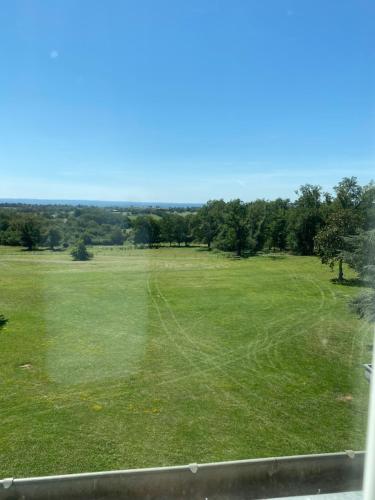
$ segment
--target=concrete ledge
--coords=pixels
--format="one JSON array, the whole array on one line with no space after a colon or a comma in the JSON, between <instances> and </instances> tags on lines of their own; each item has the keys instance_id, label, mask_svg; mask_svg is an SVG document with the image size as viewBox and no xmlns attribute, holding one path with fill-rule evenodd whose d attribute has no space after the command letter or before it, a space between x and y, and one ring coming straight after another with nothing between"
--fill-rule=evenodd
<instances>
[{"instance_id":1,"label":"concrete ledge","mask_svg":"<svg viewBox=\"0 0 375 500\"><path fill-rule=\"evenodd\" d=\"M175 500L179 499L220 500L228 499L245 500L361 490L364 462L364 452L339 453L236 461L160 468L129 470L17 479L7 479L0 481L0 500L62 500L91 499L95 500L122 499Z\"/></svg>"}]
</instances>

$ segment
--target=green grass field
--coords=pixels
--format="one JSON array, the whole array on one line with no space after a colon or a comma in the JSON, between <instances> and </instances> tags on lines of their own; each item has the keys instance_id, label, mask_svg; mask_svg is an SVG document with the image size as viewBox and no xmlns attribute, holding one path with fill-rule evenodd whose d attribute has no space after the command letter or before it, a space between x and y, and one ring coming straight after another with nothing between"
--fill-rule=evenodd
<instances>
[{"instance_id":1,"label":"green grass field","mask_svg":"<svg viewBox=\"0 0 375 500\"><path fill-rule=\"evenodd\" d=\"M348 311L347 300L360 289L331 283L332 273L314 257L262 256L238 260L196 249L133 250L118 248L95 248L95 259L89 262L73 262L67 252L27 252L3 246L0 250L0 312L9 318L9 324L0 334L0 476L26 476L166 465L357 449L364 448L368 390L361 364L369 360L370 327Z\"/></svg>"}]
</instances>

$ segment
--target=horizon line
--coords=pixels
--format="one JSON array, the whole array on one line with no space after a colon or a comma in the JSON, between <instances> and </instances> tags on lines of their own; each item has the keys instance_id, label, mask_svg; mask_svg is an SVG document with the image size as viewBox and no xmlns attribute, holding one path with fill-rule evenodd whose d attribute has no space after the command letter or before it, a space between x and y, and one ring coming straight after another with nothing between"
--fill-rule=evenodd
<instances>
[{"instance_id":1,"label":"horizon line","mask_svg":"<svg viewBox=\"0 0 375 500\"><path fill-rule=\"evenodd\" d=\"M21 204L38 204L38 202L44 202L40 204L50 204L54 205L59 204L75 205L86 204L98 204L96 203L111 205L115 206L117 204L125 204L129 206L134 206L139 205L156 207L159 205L191 207L197 207L202 206L205 202L180 202L146 201L115 200L84 199L76 199L54 198L10 198L4 198L0 197L0 204L8 203Z\"/></svg>"}]
</instances>

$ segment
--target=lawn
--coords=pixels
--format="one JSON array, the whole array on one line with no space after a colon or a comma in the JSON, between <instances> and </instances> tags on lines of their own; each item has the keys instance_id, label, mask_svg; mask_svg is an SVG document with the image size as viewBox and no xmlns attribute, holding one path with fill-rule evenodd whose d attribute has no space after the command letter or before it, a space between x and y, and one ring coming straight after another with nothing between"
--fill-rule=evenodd
<instances>
[{"instance_id":1,"label":"lawn","mask_svg":"<svg viewBox=\"0 0 375 500\"><path fill-rule=\"evenodd\" d=\"M1 247L0 252L0 312L9 318L9 324L0 334L0 478L166 465L360 449L364 447L368 390L361 365L369 360L370 327L348 311L347 300L359 291L358 287L331 283L332 273L315 258L278 255L237 260L196 248L170 248L135 250L108 247L95 249L95 258L89 262L73 262L68 252L26 252L19 249Z\"/></svg>"}]
</instances>

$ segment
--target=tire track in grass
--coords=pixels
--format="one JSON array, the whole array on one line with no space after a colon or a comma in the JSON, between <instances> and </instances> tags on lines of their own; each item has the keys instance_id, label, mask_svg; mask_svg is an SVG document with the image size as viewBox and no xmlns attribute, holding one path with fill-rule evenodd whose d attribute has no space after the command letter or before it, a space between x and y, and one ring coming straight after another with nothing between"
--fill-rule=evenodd
<instances>
[{"instance_id":1,"label":"tire track in grass","mask_svg":"<svg viewBox=\"0 0 375 500\"><path fill-rule=\"evenodd\" d=\"M262 329L266 334L261 336L257 334L256 340L252 339L248 344L246 357L250 361L249 351L252 349L253 359L257 368L258 364L256 361L257 355L260 351L266 350L270 350L273 346L278 344L280 342L267 342L269 337L269 332L271 328L271 324L268 324L267 330ZM166 298L162 293L159 286L157 284L159 296L163 299L180 331L190 343L194 349L202 353L199 343L192 339L178 321L174 313L174 312ZM226 350L226 359L229 353L237 357L234 359L230 359L226 364L234 362L243 361L245 357L243 356L237 356L237 351L244 348L241 346L237 349ZM280 322L285 322L285 316L272 322L272 326ZM276 369L275 365L269 355L269 365ZM294 318L297 313L293 313L286 318L290 321L291 318ZM210 357L211 364L217 358L221 361L222 356L215 358ZM285 329L283 329L278 335L279 339ZM301 288L299 282L295 280L298 287ZM304 292L306 296L305 290ZM266 339L264 339L266 335Z\"/></svg>"},{"instance_id":2,"label":"tire track in grass","mask_svg":"<svg viewBox=\"0 0 375 500\"><path fill-rule=\"evenodd\" d=\"M277 319L271 323L265 331L266 335L258 335L255 342L253 338L249 343L247 351L251 348L253 348L252 352L255 358L258 352L271 349L270 348L275 342L272 343L268 342L270 328L277 323L285 321L285 317ZM157 286L158 293L165 303L174 321L182 334L191 344L196 351L197 349L201 353L199 344L190 337L177 319L168 301L161 291L159 286ZM226 364L225 365L240 361L244 361L247 357L248 361L249 359L248 351L244 356L237 356L237 350L243 350L242 345L237 349L226 350L225 357L226 361L220 365ZM222 360L223 354L215 358L203 352L204 355L209 356L211 361L215 361L215 359ZM228 358L227 353L236 355L236 358ZM296 316L293 314L288 316L288 318ZM269 365L274 365L270 361Z\"/></svg>"},{"instance_id":3,"label":"tire track in grass","mask_svg":"<svg viewBox=\"0 0 375 500\"><path fill-rule=\"evenodd\" d=\"M236 403L237 406L241 406L245 408L248 413L249 409L248 404L244 403L246 404L239 405L240 402L239 399L234 397L235 396L230 395L229 399ZM240 359L244 358L242 357L235 359L231 359L225 364L231 364L235 362L239 359ZM166 326L159 308L160 315L159 313L159 318L161 317L162 324ZM167 334L170 333L169 329L170 328L166 327L168 331L164 333L168 335L169 340L171 336ZM239 385L243 387L246 387L242 384L239 384L238 380L236 380L237 385ZM206 370L200 370L201 374L203 372L207 372L207 368ZM217 366L215 366L211 369L216 370L217 370ZM213 392L217 394L217 390L213 389ZM300 440L300 443L304 443L305 441ZM289 430L288 432L288 436L290 434ZM190 373L188 376L191 377ZM150 288L150 292L152 293L151 290ZM175 316L176 322L177 320ZM278 322L281 320L277 320ZM67 406L71 406L73 405L69 405ZM248 390L248 388L245 389Z\"/></svg>"},{"instance_id":4,"label":"tire track in grass","mask_svg":"<svg viewBox=\"0 0 375 500\"><path fill-rule=\"evenodd\" d=\"M288 323L286 327L278 331L277 338L283 337L286 331L291 326L292 322L297 315L299 316L299 321L294 323L294 330L299 324L304 324L308 315L310 315L310 310L305 310L301 314L296 312L282 318ZM325 294L321 286L314 281L310 276L303 276L304 280L310 283L317 288L320 294L320 299L318 309L314 312L318 312L323 309L326 302ZM296 288L300 290L301 294L310 299L310 294L306 293L306 287L301 285L301 278L297 278L297 274L288 268L286 271L289 276L295 284ZM286 341L273 343L273 359L280 359L280 353L278 356L278 346L287 344ZM269 359L275 369L280 369L280 367L285 368L280 363L276 364ZM288 335L287 342L292 338L294 339L300 335L299 333ZM284 376L290 378L290 377L286 372ZM287 267L284 264L284 269Z\"/></svg>"},{"instance_id":5,"label":"tire track in grass","mask_svg":"<svg viewBox=\"0 0 375 500\"><path fill-rule=\"evenodd\" d=\"M330 287L324 287L315 279L309 275L304 278L316 287L320 291L321 299L318 307L315 312L318 313L323 310L326 305L327 299L327 294L329 291L333 301L334 306L337 302L337 295L332 291ZM363 328L359 329L358 328L352 338L352 350L354 350L354 345L357 345L357 341L358 335L361 335L361 331ZM332 394L324 394L319 397L320 401L332 402ZM317 321L309 325L311 329L320 324L325 318L320 317ZM298 394L304 392L304 389L297 387L295 389ZM363 345L365 340L362 334L361 343L361 352L363 352ZM301 345L300 348L304 350L305 352L309 352L306 346ZM309 397L303 398L313 401L315 401L315 398ZM295 273L293 273L293 278L297 280ZM296 334L291 337L295 339L298 334ZM331 347L330 352L335 352ZM275 356L275 358L280 359L280 356ZM279 342L276 347L280 346ZM353 354L350 356L353 357Z\"/></svg>"},{"instance_id":6,"label":"tire track in grass","mask_svg":"<svg viewBox=\"0 0 375 500\"><path fill-rule=\"evenodd\" d=\"M220 371L225 378L230 380L234 384L248 393L248 388L243 384L222 369L223 364L218 365L211 359L207 360L212 364L214 370ZM250 411L248 400L238 394L237 398L227 391L225 391L224 395L228 400L228 396L237 406L240 406L248 412ZM168 309L171 313L171 316L182 334L186 337L186 334L183 328L177 319L168 301L162 293L156 282L156 288L158 293L165 303ZM278 427L280 433L283 433L290 436L291 432L289 428L286 432L285 429L274 422L268 419L268 424L272 426L273 428ZM263 402L264 398L260 396L257 393L251 392L252 398L255 398ZM300 438L298 435L294 434L295 438L299 441L300 444L305 444L306 440ZM243 359L243 356L236 359L229 360L227 364L233 363ZM281 413L288 419L290 420L290 414L282 411ZM264 421L267 421L267 419L260 417L258 413L255 414ZM196 346L189 336L186 338L191 342ZM203 354L207 356L204 352Z\"/></svg>"},{"instance_id":7,"label":"tire track in grass","mask_svg":"<svg viewBox=\"0 0 375 500\"><path fill-rule=\"evenodd\" d=\"M322 309L324 305L325 299L325 295L321 292L323 291L319 289L321 297L319 305L319 309ZM230 359L225 363L221 363L221 365L229 365L233 363L243 359L243 357L241 357L234 359ZM288 324L287 326L280 330L279 328L279 331L278 338L282 337L284 332L288 329ZM237 385L247 390L247 388L237 380L234 380L232 377L232 381ZM274 325L280 323L281 321L285 321L285 315L284 317L280 319L273 322ZM295 317L298 313L292 313L292 314L288 316L288 320L290 321L290 319ZM279 342L272 342L271 346L275 345L276 347L281 343ZM300 284L297 281L295 277L295 283L297 284L298 288L301 288ZM306 321L303 317L302 319L300 319L299 323ZM268 333L272 325L268 325L267 333ZM216 365L214 365L213 370L220 368ZM196 343L192 341L194 345L195 349L197 348ZM221 370L227 378L229 378L227 374ZM291 379L289 378L291 377L285 377L285 373L284 375L284 379L287 378ZM299 335L298 333L293 336L294 337L295 337ZM261 380L265 381L263 376ZM305 312L304 316L309 313ZM287 340L290 340L290 336L289 336ZM289 416L291 415L287 414L285 415L291 417ZM294 384L295 385L295 381L292 381ZM309 295L305 293L304 293L304 295ZM177 321L176 317L175 317L175 321ZM267 381L267 385L271 385L268 383ZM159 288L159 293L160 291L160 286ZM169 304L168 304L170 309L171 309ZM273 364L275 367L274 363L270 363ZM180 328L182 328L181 326L180 324ZM283 344L286 342L282 342ZM304 442L306 441L302 441L300 442ZM174 313L172 314L175 316ZM236 401L238 402L237 398ZM314 401L315 403L315 398Z\"/></svg>"},{"instance_id":8,"label":"tire track in grass","mask_svg":"<svg viewBox=\"0 0 375 500\"><path fill-rule=\"evenodd\" d=\"M285 366L275 362L272 360L280 360L281 356L279 352L279 348L294 339L300 336L299 332L288 336L284 342L276 341L278 342L272 342L268 354L268 360L271 366L276 370L282 370L284 379L289 380L290 383L294 383L293 376L285 370ZM326 303L326 290L321 287L320 283L316 283L316 281L310 275L306 279L318 289L321 297L320 299L318 308L316 312L322 311ZM299 324L304 324L306 320L306 316L310 311L305 311L302 316L299 313L299 321L294 323L294 328L297 328ZM290 326L287 326L281 329L278 329L278 338L283 336ZM297 278L295 273L291 273L294 282L300 289L300 279L297 283ZM309 329L312 329L322 321L321 317L317 321L309 325ZM289 323L298 314L296 313L288 316L287 318ZM308 352L308 348L301 344L300 347L303 351ZM268 329L270 329L272 325L268 325ZM274 321L273 328L276 324ZM282 319L285 320L285 315ZM272 351L272 356L269 355Z\"/></svg>"},{"instance_id":9,"label":"tire track in grass","mask_svg":"<svg viewBox=\"0 0 375 500\"><path fill-rule=\"evenodd\" d=\"M175 347L180 354L187 362L191 367L199 373L201 373L200 369L191 359L184 351L176 341L170 331L164 320L159 306L152 292L150 283L150 279L147 279L147 287L150 298L156 310L161 324L164 332L165 332L169 340ZM207 387L211 392L212 388L207 385Z\"/></svg>"},{"instance_id":10,"label":"tire track in grass","mask_svg":"<svg viewBox=\"0 0 375 500\"><path fill-rule=\"evenodd\" d=\"M160 297L163 301L169 312L178 329L185 339L191 344L193 349L200 355L204 355L210 363L210 364L219 369L221 367L214 362L217 358L220 362L224 356L221 352L218 356L213 356L201 350L201 345L190 336L178 320L174 312L165 296L161 291L159 286L156 280L156 288L158 293ZM244 349L241 345L238 349L226 349L225 353L225 357L228 363L240 361L245 359L246 355L241 356L237 356L237 350ZM252 340L251 343L255 348L262 343L262 339L258 339L258 335L256 341ZM232 354L237 357L234 359L228 358L228 354ZM212 347L212 342L209 346L206 342L205 347Z\"/></svg>"}]
</instances>

